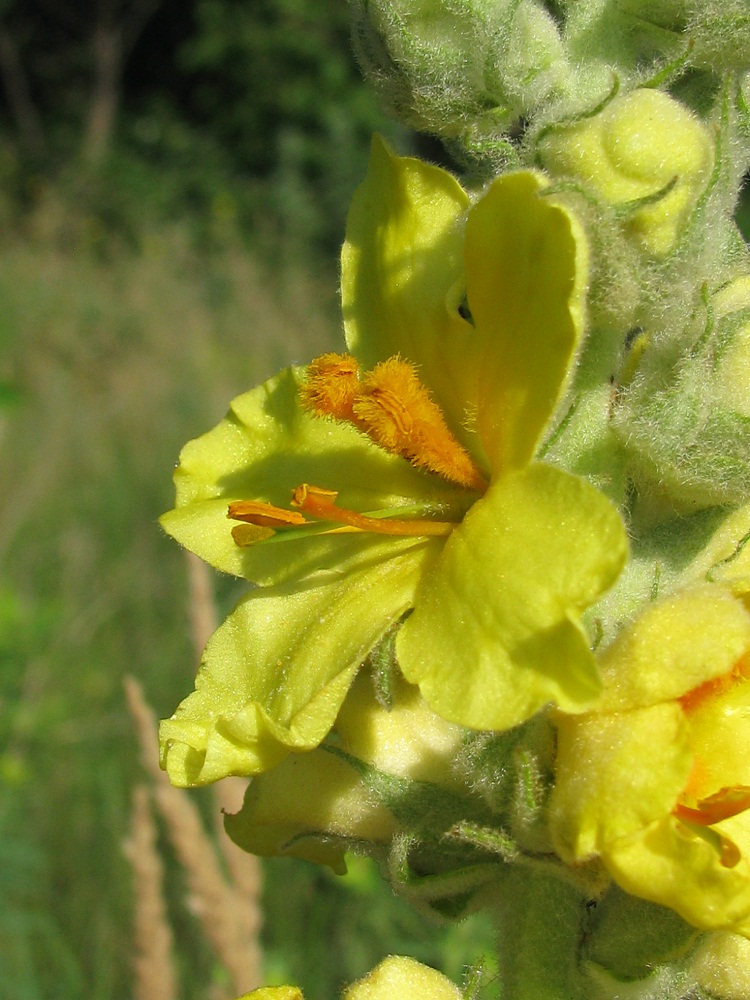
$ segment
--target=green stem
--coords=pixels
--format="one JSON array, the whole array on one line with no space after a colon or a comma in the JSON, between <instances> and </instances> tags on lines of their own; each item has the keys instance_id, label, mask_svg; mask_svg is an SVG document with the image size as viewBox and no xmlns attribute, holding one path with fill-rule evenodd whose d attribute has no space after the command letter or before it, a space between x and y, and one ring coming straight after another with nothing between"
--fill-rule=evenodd
<instances>
[{"instance_id":1,"label":"green stem","mask_svg":"<svg viewBox=\"0 0 750 1000\"><path fill-rule=\"evenodd\" d=\"M496 912L499 925L500 980L503 986L502 1000L576 1000L586 994L578 969L578 955L585 901L573 887L553 877L531 872L527 869L517 869L508 873L508 880L503 880L502 895L497 901Z\"/></svg>"}]
</instances>

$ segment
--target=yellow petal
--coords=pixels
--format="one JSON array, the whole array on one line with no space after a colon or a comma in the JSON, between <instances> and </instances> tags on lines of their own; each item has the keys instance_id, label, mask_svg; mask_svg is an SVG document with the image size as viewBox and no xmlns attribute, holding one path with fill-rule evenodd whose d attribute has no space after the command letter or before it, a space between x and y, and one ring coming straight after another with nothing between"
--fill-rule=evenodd
<instances>
[{"instance_id":1,"label":"yellow petal","mask_svg":"<svg viewBox=\"0 0 750 1000\"><path fill-rule=\"evenodd\" d=\"M475 326L471 358L479 380L477 392L477 418L480 434L494 474L528 464L567 383L583 329L587 265L586 239L579 224L567 210L543 195L547 183L541 175L527 171L500 176L472 209L467 220L465 258L468 303Z\"/></svg>"}]
</instances>

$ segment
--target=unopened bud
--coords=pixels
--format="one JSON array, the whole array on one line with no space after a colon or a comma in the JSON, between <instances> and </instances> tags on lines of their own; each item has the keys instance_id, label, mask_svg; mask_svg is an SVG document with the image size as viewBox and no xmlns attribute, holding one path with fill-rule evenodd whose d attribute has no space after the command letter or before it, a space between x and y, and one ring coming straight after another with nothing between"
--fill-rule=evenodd
<instances>
[{"instance_id":1,"label":"unopened bud","mask_svg":"<svg viewBox=\"0 0 750 1000\"><path fill-rule=\"evenodd\" d=\"M355 983L344 993L343 1000L416 1000L461 1000L463 994L454 984L439 972L410 958L399 956L390 956L384 960L364 978Z\"/></svg>"},{"instance_id":2,"label":"unopened bud","mask_svg":"<svg viewBox=\"0 0 750 1000\"><path fill-rule=\"evenodd\" d=\"M651 255L661 258L674 249L683 228L707 183L713 163L713 148L708 131L692 113L676 100L661 91L640 89L612 100L594 117L550 129L540 140L539 155L542 165L553 174L577 179L596 196L622 210L626 231Z\"/></svg>"}]
</instances>

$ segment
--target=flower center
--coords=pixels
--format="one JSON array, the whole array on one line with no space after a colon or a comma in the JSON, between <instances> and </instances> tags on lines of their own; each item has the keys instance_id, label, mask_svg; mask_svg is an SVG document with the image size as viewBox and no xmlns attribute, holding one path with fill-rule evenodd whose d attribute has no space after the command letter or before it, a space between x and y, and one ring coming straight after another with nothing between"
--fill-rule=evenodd
<instances>
[{"instance_id":1,"label":"flower center","mask_svg":"<svg viewBox=\"0 0 750 1000\"><path fill-rule=\"evenodd\" d=\"M351 355L328 353L314 359L307 368L306 379L300 390L302 404L316 416L349 422L382 448L408 460L416 467L429 471L467 489L485 493L488 484L465 449L449 430L441 411L419 380L414 364L392 356L361 377L357 361ZM407 537L448 536L459 521L434 520L435 508L427 504L415 504L410 507L359 513L337 505L337 491L304 483L294 488L290 510L259 501L238 501L229 505L227 517L242 522L231 530L237 545L245 546L269 539L275 535L289 539L301 534L365 532Z\"/></svg>"}]
</instances>

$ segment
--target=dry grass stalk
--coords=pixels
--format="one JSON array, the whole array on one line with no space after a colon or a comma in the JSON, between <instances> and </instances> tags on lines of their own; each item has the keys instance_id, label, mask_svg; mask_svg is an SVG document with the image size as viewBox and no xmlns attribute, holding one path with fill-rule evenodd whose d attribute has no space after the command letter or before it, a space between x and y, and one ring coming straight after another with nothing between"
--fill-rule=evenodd
<instances>
[{"instance_id":1,"label":"dry grass stalk","mask_svg":"<svg viewBox=\"0 0 750 1000\"><path fill-rule=\"evenodd\" d=\"M234 887L244 899L243 911L248 920L244 932L249 936L258 936L262 922L260 899L262 884L262 871L259 859L239 849L225 834L220 817L217 826L218 842L222 850ZM218 623L213 596L211 571L205 562L186 550L190 597L189 608L192 633L197 662ZM247 782L239 778L229 778L218 782L214 787L216 799L222 813L234 813L240 810Z\"/></svg>"},{"instance_id":2,"label":"dry grass stalk","mask_svg":"<svg viewBox=\"0 0 750 1000\"><path fill-rule=\"evenodd\" d=\"M177 996L176 982L172 954L172 935L167 919L163 893L163 867L156 845L157 836L150 805L150 793L144 785L134 788L130 834L123 847L133 869L136 895L134 918L135 955L134 964L134 1000L174 1000Z\"/></svg>"},{"instance_id":3,"label":"dry grass stalk","mask_svg":"<svg viewBox=\"0 0 750 1000\"><path fill-rule=\"evenodd\" d=\"M224 832L222 814L218 817L218 842L223 852L228 870L234 887L244 901L243 912L247 919L245 929L247 934L258 938L262 924L262 913L260 905L263 875L260 859L244 851L235 845ZM215 794L222 813L237 813L241 807L247 782L240 778L226 778L215 785Z\"/></svg>"},{"instance_id":4,"label":"dry grass stalk","mask_svg":"<svg viewBox=\"0 0 750 1000\"><path fill-rule=\"evenodd\" d=\"M189 588L189 613L193 643L196 653L196 662L198 662L204 648L218 625L213 596L211 573L207 564L194 554L186 551L185 555L187 563Z\"/></svg>"},{"instance_id":5,"label":"dry grass stalk","mask_svg":"<svg viewBox=\"0 0 750 1000\"><path fill-rule=\"evenodd\" d=\"M257 935L259 923L257 898L249 914L246 900L226 879L221 869L214 846L205 831L197 809L185 792L172 786L158 765L158 744L156 720L137 682L132 678L125 678L125 686L128 703L136 725L146 769L154 778L156 800L176 853L187 874L191 895L191 907L200 920L207 938L230 975L234 989L237 994L256 988L261 983L261 958Z\"/></svg>"}]
</instances>

